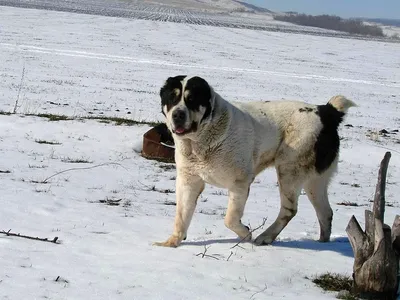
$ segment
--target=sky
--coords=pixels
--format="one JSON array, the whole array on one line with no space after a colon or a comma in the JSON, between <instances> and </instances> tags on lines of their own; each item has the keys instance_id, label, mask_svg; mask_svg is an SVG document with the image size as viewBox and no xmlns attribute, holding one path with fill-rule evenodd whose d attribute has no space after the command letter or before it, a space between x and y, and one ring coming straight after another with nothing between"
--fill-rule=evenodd
<instances>
[{"instance_id":1,"label":"sky","mask_svg":"<svg viewBox=\"0 0 400 300\"><path fill-rule=\"evenodd\" d=\"M381 18L396 19L400 19L400 0L335 0L337 1L329 0L247 0L246 2L267 8L273 11L294 11L311 14L331 14L340 16L345 18L350 17L365 17L372 18L376 17Z\"/></svg>"}]
</instances>

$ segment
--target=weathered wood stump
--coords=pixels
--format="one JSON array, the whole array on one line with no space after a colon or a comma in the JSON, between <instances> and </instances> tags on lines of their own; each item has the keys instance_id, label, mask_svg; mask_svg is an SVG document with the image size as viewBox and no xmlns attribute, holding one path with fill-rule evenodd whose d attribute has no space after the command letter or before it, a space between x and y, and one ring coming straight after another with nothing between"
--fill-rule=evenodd
<instances>
[{"instance_id":1,"label":"weathered wood stump","mask_svg":"<svg viewBox=\"0 0 400 300\"><path fill-rule=\"evenodd\" d=\"M391 153L387 151L380 166L374 200L373 211L365 210L365 231L362 230L354 215L351 218L346 229L354 254L355 259L353 268L354 290L361 298L379 300L383 299L391 300L396 298L399 283L398 281L400 246L400 215L396 216L392 229L388 225L384 224L385 196L386 175Z\"/></svg>"}]
</instances>

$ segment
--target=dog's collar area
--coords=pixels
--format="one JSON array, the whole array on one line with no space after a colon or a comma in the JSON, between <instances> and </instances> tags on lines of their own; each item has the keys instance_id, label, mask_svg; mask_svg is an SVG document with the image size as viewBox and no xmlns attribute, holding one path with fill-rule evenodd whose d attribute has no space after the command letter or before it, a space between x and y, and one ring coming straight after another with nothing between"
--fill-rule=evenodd
<instances>
[{"instance_id":1,"label":"dog's collar area","mask_svg":"<svg viewBox=\"0 0 400 300\"><path fill-rule=\"evenodd\" d=\"M199 123L201 124L204 122L202 121L209 120L209 121L212 120L214 118L215 110L215 95L211 95L213 96L209 99L210 105L208 106L203 106L207 109L206 110L202 118Z\"/></svg>"},{"instance_id":2,"label":"dog's collar area","mask_svg":"<svg viewBox=\"0 0 400 300\"><path fill-rule=\"evenodd\" d=\"M212 101L210 116L209 115L210 120L213 120L215 118L216 108L216 104L217 106L216 102L215 95L214 93L211 103Z\"/></svg>"}]
</instances>

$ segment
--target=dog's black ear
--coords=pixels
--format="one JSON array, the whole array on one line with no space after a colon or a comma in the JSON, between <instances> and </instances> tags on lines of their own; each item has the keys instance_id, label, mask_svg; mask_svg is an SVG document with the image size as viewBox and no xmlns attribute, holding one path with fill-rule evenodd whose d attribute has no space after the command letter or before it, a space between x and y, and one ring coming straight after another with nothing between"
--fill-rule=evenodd
<instances>
[{"instance_id":1,"label":"dog's black ear","mask_svg":"<svg viewBox=\"0 0 400 300\"><path fill-rule=\"evenodd\" d=\"M186 84L185 89L189 91L189 97L186 102L187 107L194 111L198 111L201 106L207 108L200 122L208 118L212 110L212 105L211 101L212 93L211 88L207 81L200 77L196 76L189 79Z\"/></svg>"},{"instance_id":2,"label":"dog's black ear","mask_svg":"<svg viewBox=\"0 0 400 300\"><path fill-rule=\"evenodd\" d=\"M161 88L159 93L161 100L161 111L164 115L165 117L165 113L163 108L166 104L168 102L167 100L171 92L169 82L171 79L171 77L169 77Z\"/></svg>"},{"instance_id":3,"label":"dog's black ear","mask_svg":"<svg viewBox=\"0 0 400 300\"><path fill-rule=\"evenodd\" d=\"M166 102L167 92L167 86L166 88L167 83L165 83L161 88L159 93L161 100L161 111L164 116L166 116L163 108L165 106L162 104Z\"/></svg>"},{"instance_id":4,"label":"dog's black ear","mask_svg":"<svg viewBox=\"0 0 400 300\"><path fill-rule=\"evenodd\" d=\"M167 107L167 111L174 105L178 102L182 93L183 85L182 87L182 82L186 76L187 75L181 75L173 77L169 77L161 88L159 93L161 100L162 113L165 115L165 113L163 107L165 106ZM178 89L179 93L176 92Z\"/></svg>"},{"instance_id":5,"label":"dog's black ear","mask_svg":"<svg viewBox=\"0 0 400 300\"><path fill-rule=\"evenodd\" d=\"M171 77L169 77L165 82L163 86L160 89L159 95L161 98L161 99L163 98L165 93L167 89L168 83L168 79L169 81Z\"/></svg>"},{"instance_id":6,"label":"dog's black ear","mask_svg":"<svg viewBox=\"0 0 400 300\"><path fill-rule=\"evenodd\" d=\"M159 95L160 95L161 99L164 97L166 92L171 92L173 88L176 88L176 84L177 82L183 80L186 76L185 76L181 75L183 76L170 77L166 80L163 86L161 87ZM180 80L179 79L179 78L183 78Z\"/></svg>"}]
</instances>

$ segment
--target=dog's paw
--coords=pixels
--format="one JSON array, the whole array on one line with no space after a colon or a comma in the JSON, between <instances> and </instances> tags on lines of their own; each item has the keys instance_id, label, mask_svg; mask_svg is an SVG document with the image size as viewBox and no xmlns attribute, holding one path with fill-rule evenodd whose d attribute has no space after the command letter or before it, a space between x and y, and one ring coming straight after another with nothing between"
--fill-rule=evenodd
<instances>
[{"instance_id":1,"label":"dog's paw","mask_svg":"<svg viewBox=\"0 0 400 300\"><path fill-rule=\"evenodd\" d=\"M240 239L244 242L248 242L252 241L252 235L250 232L245 236Z\"/></svg>"},{"instance_id":2,"label":"dog's paw","mask_svg":"<svg viewBox=\"0 0 400 300\"><path fill-rule=\"evenodd\" d=\"M327 237L321 236L318 241L322 243L325 243L330 242L330 237Z\"/></svg>"},{"instance_id":3,"label":"dog's paw","mask_svg":"<svg viewBox=\"0 0 400 300\"><path fill-rule=\"evenodd\" d=\"M269 236L265 236L262 235L258 236L254 241L254 243L256 246L269 245L275 240L271 237Z\"/></svg>"},{"instance_id":4,"label":"dog's paw","mask_svg":"<svg viewBox=\"0 0 400 300\"><path fill-rule=\"evenodd\" d=\"M245 235L241 236L239 234L239 238L242 239L240 240L244 242L248 242L252 241L252 233L250 232L250 228L247 226L245 225L243 226L247 228L247 233Z\"/></svg>"},{"instance_id":5,"label":"dog's paw","mask_svg":"<svg viewBox=\"0 0 400 300\"><path fill-rule=\"evenodd\" d=\"M172 236L166 241L164 242L157 242L153 243L154 246L158 246L167 247L175 248L179 246L181 241L176 237Z\"/></svg>"}]
</instances>

